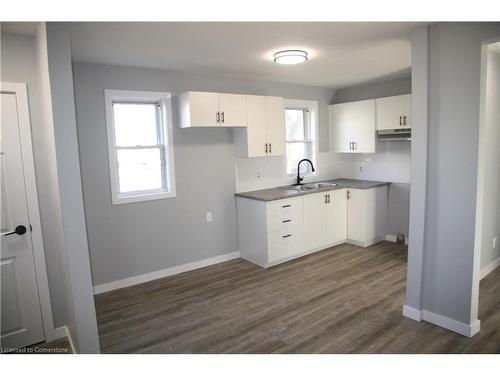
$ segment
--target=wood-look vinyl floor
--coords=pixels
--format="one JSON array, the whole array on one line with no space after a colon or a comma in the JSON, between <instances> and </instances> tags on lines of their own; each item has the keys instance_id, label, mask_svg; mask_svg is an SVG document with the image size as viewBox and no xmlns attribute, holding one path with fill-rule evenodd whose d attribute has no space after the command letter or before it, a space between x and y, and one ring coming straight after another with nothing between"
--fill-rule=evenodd
<instances>
[{"instance_id":1,"label":"wood-look vinyl floor","mask_svg":"<svg viewBox=\"0 0 500 375\"><path fill-rule=\"evenodd\" d=\"M266 270L241 259L235 260L99 295L95 297L101 348L102 353L500 353L500 268L481 281L480 302L481 332L472 338L467 338L425 322L416 322L402 316L406 284L406 247L388 242L382 242L366 249L346 244L337 246Z\"/></svg>"}]
</instances>

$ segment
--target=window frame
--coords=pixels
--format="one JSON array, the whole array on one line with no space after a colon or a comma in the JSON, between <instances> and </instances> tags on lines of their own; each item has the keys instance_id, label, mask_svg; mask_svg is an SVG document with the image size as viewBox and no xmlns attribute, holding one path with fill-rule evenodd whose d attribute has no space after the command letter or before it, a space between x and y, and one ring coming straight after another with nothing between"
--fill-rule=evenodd
<instances>
[{"instance_id":1,"label":"window frame","mask_svg":"<svg viewBox=\"0 0 500 375\"><path fill-rule=\"evenodd\" d=\"M316 172L309 171L301 176L307 178L307 177L316 176L317 172L318 148L318 101L310 100L284 99L284 110L291 109L298 109L307 110L309 113L309 122L310 122L308 131L311 133L310 136L311 138L309 142L305 141L288 141L286 138L286 114L285 117L285 155L284 172L286 177L289 178L297 174L296 170L288 174L287 166L288 162L287 147L286 147L288 143L310 143L312 148L312 161L315 166Z\"/></svg>"},{"instance_id":2,"label":"window frame","mask_svg":"<svg viewBox=\"0 0 500 375\"><path fill-rule=\"evenodd\" d=\"M166 92L146 91L114 90L104 89L105 103L108 153L111 191L112 204L114 205L161 199L176 197L174 159L172 133L172 112L171 93ZM162 188L158 189L142 190L120 193L118 163L117 158L118 150L125 149L152 149L156 147L160 149L160 156L162 159ZM157 145L126 146L117 146L116 142L113 103L134 104L154 104L158 106L156 111L157 119Z\"/></svg>"}]
</instances>

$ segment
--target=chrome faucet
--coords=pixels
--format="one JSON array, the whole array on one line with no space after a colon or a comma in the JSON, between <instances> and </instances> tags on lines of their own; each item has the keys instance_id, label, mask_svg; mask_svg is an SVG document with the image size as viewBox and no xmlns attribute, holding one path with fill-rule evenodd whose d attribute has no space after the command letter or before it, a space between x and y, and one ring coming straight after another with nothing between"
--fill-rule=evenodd
<instances>
[{"instance_id":1,"label":"chrome faucet","mask_svg":"<svg viewBox=\"0 0 500 375\"><path fill-rule=\"evenodd\" d=\"M311 160L307 159L303 159L299 161L297 167L297 179L296 184L292 185L294 186L298 185L302 185L303 177L300 177L300 166L303 161L308 162L310 165L313 173L314 171L315 173L315 169Z\"/></svg>"}]
</instances>

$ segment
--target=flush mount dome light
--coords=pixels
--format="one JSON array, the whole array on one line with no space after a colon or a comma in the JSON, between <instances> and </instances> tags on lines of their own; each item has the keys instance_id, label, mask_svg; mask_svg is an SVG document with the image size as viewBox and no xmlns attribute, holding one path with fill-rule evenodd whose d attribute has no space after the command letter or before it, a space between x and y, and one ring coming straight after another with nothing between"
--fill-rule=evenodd
<instances>
[{"instance_id":1,"label":"flush mount dome light","mask_svg":"<svg viewBox=\"0 0 500 375\"><path fill-rule=\"evenodd\" d=\"M308 55L306 51L298 50L286 50L282 51L274 53L274 62L280 64L284 64L288 65L302 63L308 60Z\"/></svg>"}]
</instances>

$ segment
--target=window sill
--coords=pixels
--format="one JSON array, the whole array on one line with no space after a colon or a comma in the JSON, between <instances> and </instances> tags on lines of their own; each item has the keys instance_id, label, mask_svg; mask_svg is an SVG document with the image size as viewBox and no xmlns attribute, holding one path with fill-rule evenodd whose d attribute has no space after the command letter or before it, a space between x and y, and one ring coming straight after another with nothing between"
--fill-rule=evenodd
<instances>
[{"instance_id":1,"label":"window sill","mask_svg":"<svg viewBox=\"0 0 500 375\"><path fill-rule=\"evenodd\" d=\"M132 195L121 195L112 197L112 205L116 205L141 202L145 201L149 201L163 199L172 198L176 197L176 192L154 192L152 193L144 193Z\"/></svg>"}]
</instances>

